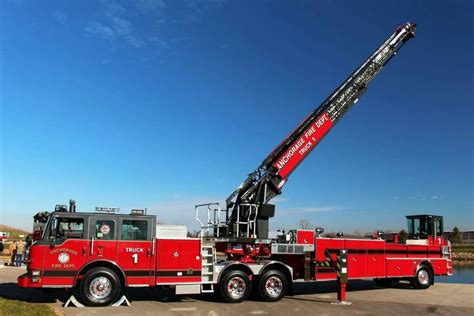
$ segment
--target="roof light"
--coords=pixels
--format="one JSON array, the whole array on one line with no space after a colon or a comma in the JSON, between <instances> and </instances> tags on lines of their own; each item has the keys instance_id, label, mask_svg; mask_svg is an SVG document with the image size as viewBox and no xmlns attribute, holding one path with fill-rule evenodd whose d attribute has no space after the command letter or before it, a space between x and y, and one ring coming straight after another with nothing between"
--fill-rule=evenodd
<instances>
[{"instance_id":1,"label":"roof light","mask_svg":"<svg viewBox=\"0 0 474 316\"><path fill-rule=\"evenodd\" d=\"M146 215L146 209L132 209L130 215Z\"/></svg>"},{"instance_id":2,"label":"roof light","mask_svg":"<svg viewBox=\"0 0 474 316\"><path fill-rule=\"evenodd\" d=\"M102 213L115 213L119 212L120 209L119 208L109 207L95 207L95 212Z\"/></svg>"}]
</instances>

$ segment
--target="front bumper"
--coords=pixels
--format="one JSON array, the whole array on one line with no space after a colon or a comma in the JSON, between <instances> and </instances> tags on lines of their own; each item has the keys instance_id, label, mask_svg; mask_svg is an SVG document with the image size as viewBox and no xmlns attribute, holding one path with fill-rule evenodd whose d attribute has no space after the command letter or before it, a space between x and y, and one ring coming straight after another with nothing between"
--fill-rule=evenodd
<instances>
[{"instance_id":1,"label":"front bumper","mask_svg":"<svg viewBox=\"0 0 474 316\"><path fill-rule=\"evenodd\" d=\"M29 273L27 272L21 275L17 278L17 283L18 287L26 288L29 287Z\"/></svg>"},{"instance_id":2,"label":"front bumper","mask_svg":"<svg viewBox=\"0 0 474 316\"><path fill-rule=\"evenodd\" d=\"M18 287L25 288L41 288L42 286L41 277L33 277L28 273L30 272L26 272L18 277L17 279L17 283Z\"/></svg>"}]
</instances>

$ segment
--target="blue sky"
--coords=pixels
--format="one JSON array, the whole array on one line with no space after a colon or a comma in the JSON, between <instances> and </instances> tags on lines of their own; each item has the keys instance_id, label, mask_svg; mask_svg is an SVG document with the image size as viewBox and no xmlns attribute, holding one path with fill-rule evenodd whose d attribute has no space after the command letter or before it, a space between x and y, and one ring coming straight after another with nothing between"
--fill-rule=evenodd
<instances>
[{"instance_id":1,"label":"blue sky","mask_svg":"<svg viewBox=\"0 0 474 316\"><path fill-rule=\"evenodd\" d=\"M360 101L293 174L277 201L278 207L271 228L295 227L300 219L307 219L329 231L344 230L402 229L405 225L404 215L419 213L444 214L446 228L473 229L474 183L473 148L473 5L467 1L269 1L6 1L1 2L1 176L0 223L30 229L33 214L75 198L80 210L92 210L94 206L118 206L125 212L134 207L146 207L163 222L193 225L193 204L225 199L274 147L399 25L409 21L418 23L417 37L408 43L375 80Z\"/></svg>"}]
</instances>

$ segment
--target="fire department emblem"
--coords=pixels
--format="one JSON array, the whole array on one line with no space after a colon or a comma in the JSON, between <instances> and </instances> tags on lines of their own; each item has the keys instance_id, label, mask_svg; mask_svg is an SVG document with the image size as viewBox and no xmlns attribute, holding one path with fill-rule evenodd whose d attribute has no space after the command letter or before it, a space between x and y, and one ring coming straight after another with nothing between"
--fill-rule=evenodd
<instances>
[{"instance_id":1,"label":"fire department emblem","mask_svg":"<svg viewBox=\"0 0 474 316\"><path fill-rule=\"evenodd\" d=\"M110 226L105 224L100 227L100 232L105 235L109 234L110 232Z\"/></svg>"},{"instance_id":2,"label":"fire department emblem","mask_svg":"<svg viewBox=\"0 0 474 316\"><path fill-rule=\"evenodd\" d=\"M70 258L69 259L69 254L63 252L58 255L58 261L63 264L68 262Z\"/></svg>"}]
</instances>

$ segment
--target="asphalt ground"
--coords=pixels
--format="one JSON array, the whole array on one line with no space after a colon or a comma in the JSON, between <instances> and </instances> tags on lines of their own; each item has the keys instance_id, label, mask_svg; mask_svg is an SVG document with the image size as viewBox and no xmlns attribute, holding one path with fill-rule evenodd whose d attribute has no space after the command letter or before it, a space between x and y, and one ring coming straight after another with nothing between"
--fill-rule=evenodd
<instances>
[{"instance_id":1,"label":"asphalt ground","mask_svg":"<svg viewBox=\"0 0 474 316\"><path fill-rule=\"evenodd\" d=\"M61 307L69 297L69 293L64 290L51 290L47 291L31 289L21 289L16 286L16 277L25 272L25 267L19 268L3 266L3 262L0 267L0 296L9 299L48 304L54 308L59 315L205 315L209 316L224 315L307 315L424 315L428 314L441 315L474 315L474 285L464 284L436 284L426 290L414 290L405 285L395 288L377 288L372 281L351 281L348 287L347 298L353 304L349 306L340 306L330 304L336 301L336 282L298 282L294 284L294 296L288 296L279 302L267 303L252 299L239 304L230 304L219 302L214 294L209 294L182 296L175 296L169 291L152 288L130 288L127 294L131 302L131 306L90 308Z\"/></svg>"}]
</instances>

